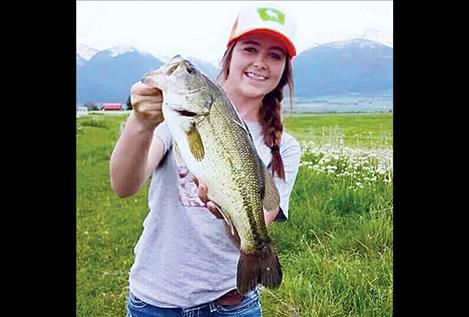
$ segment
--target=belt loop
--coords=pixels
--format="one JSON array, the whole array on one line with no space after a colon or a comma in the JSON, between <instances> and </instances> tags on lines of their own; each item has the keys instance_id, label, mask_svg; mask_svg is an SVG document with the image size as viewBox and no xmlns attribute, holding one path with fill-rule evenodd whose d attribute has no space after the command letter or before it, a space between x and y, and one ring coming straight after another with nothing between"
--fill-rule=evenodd
<instances>
[{"instance_id":1,"label":"belt loop","mask_svg":"<svg viewBox=\"0 0 469 317\"><path fill-rule=\"evenodd\" d=\"M213 302L209 302L209 308L211 313L214 312L218 311L217 310L217 309L214 303Z\"/></svg>"}]
</instances>

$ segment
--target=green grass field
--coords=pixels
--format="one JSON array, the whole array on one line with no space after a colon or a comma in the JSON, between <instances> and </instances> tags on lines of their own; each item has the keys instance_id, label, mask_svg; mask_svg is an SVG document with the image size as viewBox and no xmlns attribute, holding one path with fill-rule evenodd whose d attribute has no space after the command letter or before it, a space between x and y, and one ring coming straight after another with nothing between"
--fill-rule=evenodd
<instances>
[{"instance_id":1,"label":"green grass field","mask_svg":"<svg viewBox=\"0 0 469 317\"><path fill-rule=\"evenodd\" d=\"M393 310L393 227L392 114L364 114L285 115L285 129L297 138L302 145L302 162L290 202L289 221L271 225L269 232L277 247L284 275L283 283L278 290L262 289L263 316L393 316ZM142 230L142 223L147 213L146 203L148 184L137 195L124 199L118 198L109 187L109 158L126 115L93 115L77 118L77 316L125 316L128 272L133 261L133 248Z\"/></svg>"}]
</instances>

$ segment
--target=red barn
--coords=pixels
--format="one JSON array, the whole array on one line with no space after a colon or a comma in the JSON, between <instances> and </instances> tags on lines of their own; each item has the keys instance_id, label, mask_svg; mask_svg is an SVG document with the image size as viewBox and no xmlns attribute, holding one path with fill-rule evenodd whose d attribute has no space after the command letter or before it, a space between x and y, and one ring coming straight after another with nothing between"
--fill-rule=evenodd
<instances>
[{"instance_id":1,"label":"red barn","mask_svg":"<svg viewBox=\"0 0 469 317\"><path fill-rule=\"evenodd\" d=\"M103 111L120 111L122 110L122 106L121 103L104 103L103 106Z\"/></svg>"}]
</instances>

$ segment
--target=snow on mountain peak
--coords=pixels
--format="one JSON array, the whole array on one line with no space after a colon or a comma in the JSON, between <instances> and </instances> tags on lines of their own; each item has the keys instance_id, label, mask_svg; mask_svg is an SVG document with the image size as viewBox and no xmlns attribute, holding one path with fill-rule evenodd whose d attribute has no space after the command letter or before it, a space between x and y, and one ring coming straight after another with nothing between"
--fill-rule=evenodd
<instances>
[{"instance_id":1,"label":"snow on mountain peak","mask_svg":"<svg viewBox=\"0 0 469 317\"><path fill-rule=\"evenodd\" d=\"M119 46L114 46L109 49L111 56L111 57L115 57L119 55L121 55L127 52L134 52L138 50L133 47L128 45L117 45Z\"/></svg>"},{"instance_id":2,"label":"snow on mountain peak","mask_svg":"<svg viewBox=\"0 0 469 317\"><path fill-rule=\"evenodd\" d=\"M77 43L77 55L78 55L86 61L90 59L98 52L98 50L85 44Z\"/></svg>"},{"instance_id":3,"label":"snow on mountain peak","mask_svg":"<svg viewBox=\"0 0 469 317\"><path fill-rule=\"evenodd\" d=\"M330 42L326 44L325 45L329 47L341 49L347 47L374 48L380 46L381 43L377 43L374 41L366 39L360 38L352 38L354 39L349 39L340 41L336 41Z\"/></svg>"},{"instance_id":4,"label":"snow on mountain peak","mask_svg":"<svg viewBox=\"0 0 469 317\"><path fill-rule=\"evenodd\" d=\"M373 27L369 26L361 31L352 33L342 37L338 40L332 41L326 44L330 47L343 48L348 46L367 47L372 48L378 46L378 43L393 48L393 35L379 30Z\"/></svg>"},{"instance_id":5,"label":"snow on mountain peak","mask_svg":"<svg viewBox=\"0 0 469 317\"><path fill-rule=\"evenodd\" d=\"M393 35L379 30L373 27L369 27L360 32L356 37L362 38L379 42L390 47L393 47Z\"/></svg>"}]
</instances>

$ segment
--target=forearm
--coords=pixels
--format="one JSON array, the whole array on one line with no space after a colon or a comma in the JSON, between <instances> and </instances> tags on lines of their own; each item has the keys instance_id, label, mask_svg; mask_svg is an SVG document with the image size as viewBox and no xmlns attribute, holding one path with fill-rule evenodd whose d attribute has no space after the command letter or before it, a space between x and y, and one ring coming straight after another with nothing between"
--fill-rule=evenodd
<instances>
[{"instance_id":1,"label":"forearm","mask_svg":"<svg viewBox=\"0 0 469 317\"><path fill-rule=\"evenodd\" d=\"M148 167L148 155L153 136L153 129L144 128L136 121L133 114L131 114L113 151L110 162L110 175L112 188L118 196L123 197L129 196L137 192L149 176Z\"/></svg>"}]
</instances>

